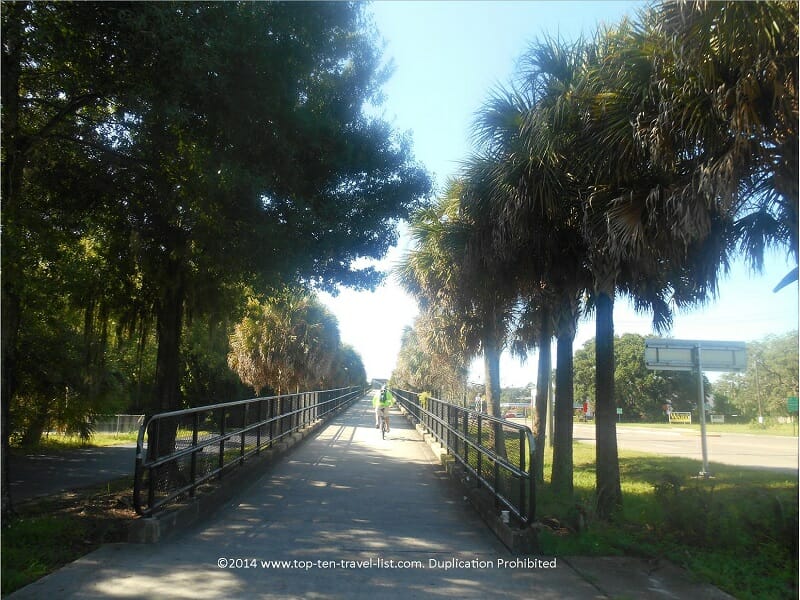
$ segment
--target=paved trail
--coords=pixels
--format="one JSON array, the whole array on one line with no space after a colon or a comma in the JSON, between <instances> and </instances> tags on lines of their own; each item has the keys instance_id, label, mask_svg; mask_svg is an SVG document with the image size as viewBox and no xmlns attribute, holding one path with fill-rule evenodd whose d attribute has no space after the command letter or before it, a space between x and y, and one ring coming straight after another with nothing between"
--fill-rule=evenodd
<instances>
[{"instance_id":1,"label":"paved trail","mask_svg":"<svg viewBox=\"0 0 800 600\"><path fill-rule=\"evenodd\" d=\"M384 441L377 430L367 397L333 419L318 436L300 444L239 496L203 523L182 534L155 545L108 545L8 597L17 600L37 598L112 599L152 597L162 599L277 599L300 598L331 599L487 598L588 599L625 596L641 598L687 597L724 598L709 586L691 586L690 591L673 589L664 596L662 585L679 585L680 577L668 570L662 581L651 567L647 573L637 562L623 569L624 577L602 560L583 559L583 567L573 568L566 559L544 564L550 557L524 557L518 563L489 531L436 462L420 435L397 413L392 420L392 430ZM632 584L638 586L634 596L630 596Z\"/></svg>"}]
</instances>

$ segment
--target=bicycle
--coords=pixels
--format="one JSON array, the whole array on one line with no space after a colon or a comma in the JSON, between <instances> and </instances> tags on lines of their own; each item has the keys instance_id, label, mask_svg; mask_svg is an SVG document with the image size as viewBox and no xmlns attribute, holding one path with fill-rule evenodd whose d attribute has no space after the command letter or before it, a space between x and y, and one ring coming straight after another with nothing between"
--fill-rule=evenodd
<instances>
[{"instance_id":1,"label":"bicycle","mask_svg":"<svg viewBox=\"0 0 800 600\"><path fill-rule=\"evenodd\" d=\"M385 434L389 431L388 423L385 416L385 412L386 408L381 408L379 412L379 417L381 434L383 439L385 440Z\"/></svg>"}]
</instances>

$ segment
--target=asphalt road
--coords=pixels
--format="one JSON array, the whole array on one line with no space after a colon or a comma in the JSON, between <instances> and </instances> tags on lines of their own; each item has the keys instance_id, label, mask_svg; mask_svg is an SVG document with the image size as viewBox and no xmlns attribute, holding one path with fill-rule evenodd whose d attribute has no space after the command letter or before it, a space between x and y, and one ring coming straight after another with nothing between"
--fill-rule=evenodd
<instances>
[{"instance_id":1,"label":"asphalt road","mask_svg":"<svg viewBox=\"0 0 800 600\"><path fill-rule=\"evenodd\" d=\"M9 455L9 473L11 496L13 503L97 484L101 484L116 478L133 475L135 464L135 442L118 446L78 449L49 453L15 454Z\"/></svg>"},{"instance_id":2,"label":"asphalt road","mask_svg":"<svg viewBox=\"0 0 800 600\"><path fill-rule=\"evenodd\" d=\"M798 472L798 438L794 437L730 433L707 433L708 462ZM699 431L678 426L673 429L630 427L618 424L617 431L618 448L652 453L667 456L681 457L702 460L701 438ZM576 423L573 428L575 441L595 443L595 424L580 424Z\"/></svg>"}]
</instances>

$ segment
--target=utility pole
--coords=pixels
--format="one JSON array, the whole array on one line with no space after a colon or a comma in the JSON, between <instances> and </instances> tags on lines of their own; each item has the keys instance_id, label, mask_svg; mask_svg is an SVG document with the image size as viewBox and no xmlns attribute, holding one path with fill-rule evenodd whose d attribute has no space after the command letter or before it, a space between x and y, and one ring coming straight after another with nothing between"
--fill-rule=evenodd
<instances>
[{"instance_id":1,"label":"utility pole","mask_svg":"<svg viewBox=\"0 0 800 600\"><path fill-rule=\"evenodd\" d=\"M756 385L756 396L758 407L758 419L759 425L763 426L763 418L761 401L760 394L760 390L759 375L758 366L761 358L757 358L754 362L755 367Z\"/></svg>"}]
</instances>

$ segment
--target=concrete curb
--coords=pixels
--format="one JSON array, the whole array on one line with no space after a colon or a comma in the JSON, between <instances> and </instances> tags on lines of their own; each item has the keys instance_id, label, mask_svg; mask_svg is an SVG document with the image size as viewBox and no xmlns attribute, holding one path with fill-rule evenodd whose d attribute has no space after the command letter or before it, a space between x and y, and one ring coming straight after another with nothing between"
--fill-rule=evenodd
<instances>
[{"instance_id":1,"label":"concrete curb","mask_svg":"<svg viewBox=\"0 0 800 600\"><path fill-rule=\"evenodd\" d=\"M247 461L244 465L225 474L220 485L218 480L193 498L169 508L151 517L142 517L134 521L128 529L128 543L158 543L178 531L185 529L208 516L245 490L262 476L268 468L295 446L315 433L337 414L351 406L347 404L324 419L321 419L301 430L293 433Z\"/></svg>"},{"instance_id":2,"label":"concrete curb","mask_svg":"<svg viewBox=\"0 0 800 600\"><path fill-rule=\"evenodd\" d=\"M519 555L540 554L538 540L537 529L529 527L522 529L513 527L509 524L503 522L497 511L494 498L486 489L479 487L478 483L470 477L466 470L436 439L424 426L415 422L404 408L400 406L400 410L416 429L450 477L464 492L464 498L469 502L489 528L495 535L509 550L513 554Z\"/></svg>"}]
</instances>

